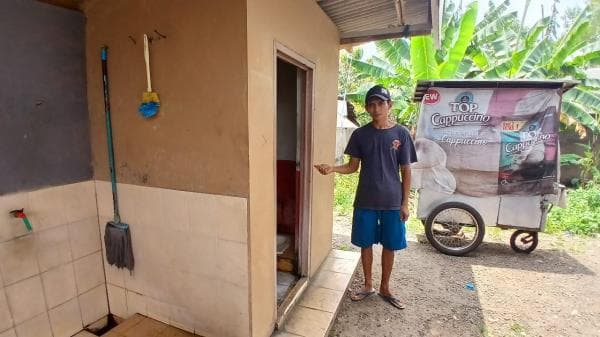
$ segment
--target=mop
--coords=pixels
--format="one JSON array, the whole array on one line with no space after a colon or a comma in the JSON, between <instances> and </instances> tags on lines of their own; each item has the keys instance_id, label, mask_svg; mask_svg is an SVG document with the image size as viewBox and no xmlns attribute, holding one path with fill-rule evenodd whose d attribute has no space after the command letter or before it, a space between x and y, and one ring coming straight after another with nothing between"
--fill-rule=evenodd
<instances>
[{"instance_id":1,"label":"mop","mask_svg":"<svg viewBox=\"0 0 600 337\"><path fill-rule=\"evenodd\" d=\"M114 212L114 220L107 222L104 235L107 261L110 265L114 265L119 268L128 268L131 272L134 268L134 260L131 240L131 236L128 224L121 222L118 205L118 200L114 154L112 134L109 94L108 76L107 67L107 46L102 46L101 53L104 98L108 151L108 156L111 179L113 200Z\"/></svg>"},{"instance_id":2,"label":"mop","mask_svg":"<svg viewBox=\"0 0 600 337\"><path fill-rule=\"evenodd\" d=\"M150 72L150 66L149 51L148 38L146 34L144 34L144 53L146 69L147 81L147 91L143 93L142 102L139 108L139 111L144 118L150 118L156 115L158 111L160 104L159 98L157 93L152 91Z\"/></svg>"}]
</instances>

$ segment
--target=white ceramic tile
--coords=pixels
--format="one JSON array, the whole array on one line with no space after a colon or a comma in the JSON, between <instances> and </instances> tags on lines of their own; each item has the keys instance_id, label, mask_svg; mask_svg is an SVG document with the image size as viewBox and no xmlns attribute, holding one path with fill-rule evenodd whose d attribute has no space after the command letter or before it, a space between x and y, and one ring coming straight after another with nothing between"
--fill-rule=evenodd
<instances>
[{"instance_id":1,"label":"white ceramic tile","mask_svg":"<svg viewBox=\"0 0 600 337\"><path fill-rule=\"evenodd\" d=\"M190 309L181 306L171 305L170 308L170 325L185 331L193 333L194 331L194 318L193 314L188 310Z\"/></svg>"},{"instance_id":2,"label":"white ceramic tile","mask_svg":"<svg viewBox=\"0 0 600 337\"><path fill-rule=\"evenodd\" d=\"M190 230L192 233L210 237L216 237L218 228L221 221L220 220L217 197L209 194L193 193L188 197L188 207L190 222Z\"/></svg>"},{"instance_id":3,"label":"white ceramic tile","mask_svg":"<svg viewBox=\"0 0 600 337\"><path fill-rule=\"evenodd\" d=\"M24 224L21 219L15 218L9 215L10 211L23 208L26 214L29 212L28 194L24 192L20 193L16 193L2 196L0 196L0 242L7 241L19 236L25 235L27 231Z\"/></svg>"},{"instance_id":4,"label":"white ceramic tile","mask_svg":"<svg viewBox=\"0 0 600 337\"><path fill-rule=\"evenodd\" d=\"M12 329L2 332L0 332L0 337L17 337L16 333L14 329Z\"/></svg>"},{"instance_id":5,"label":"white ceramic tile","mask_svg":"<svg viewBox=\"0 0 600 337\"><path fill-rule=\"evenodd\" d=\"M147 316L147 305L145 296L138 293L127 290L126 293L128 316L131 316L137 313Z\"/></svg>"},{"instance_id":6,"label":"white ceramic tile","mask_svg":"<svg viewBox=\"0 0 600 337\"><path fill-rule=\"evenodd\" d=\"M145 293L145 275L147 275L146 269L148 268L147 260L143 259L135 259L135 267L133 271L126 270L125 269L123 273L124 277L125 288L131 291L139 293Z\"/></svg>"},{"instance_id":7,"label":"white ceramic tile","mask_svg":"<svg viewBox=\"0 0 600 337\"><path fill-rule=\"evenodd\" d=\"M52 337L52 333L48 315L45 311L44 313L31 319L16 326L16 332L19 337Z\"/></svg>"},{"instance_id":8,"label":"white ceramic tile","mask_svg":"<svg viewBox=\"0 0 600 337\"><path fill-rule=\"evenodd\" d=\"M11 327L12 327L13 321L12 316L9 309L7 299L5 295L4 289L0 286L0 331L2 331L6 330Z\"/></svg>"},{"instance_id":9,"label":"white ceramic tile","mask_svg":"<svg viewBox=\"0 0 600 337\"><path fill-rule=\"evenodd\" d=\"M132 221L144 226L144 228L149 227L161 228L169 225L164 223L162 199L162 189L158 188L144 187L137 186L133 187L129 187L133 190L135 197L133 201L135 209L135 221Z\"/></svg>"},{"instance_id":10,"label":"white ceramic tile","mask_svg":"<svg viewBox=\"0 0 600 337\"><path fill-rule=\"evenodd\" d=\"M145 270L143 275L144 283L143 287L145 292L144 294L157 300L165 302L171 301L173 296L172 291L172 285L173 279L172 275L174 275L176 271L172 268L161 266L154 267L151 267Z\"/></svg>"},{"instance_id":11,"label":"white ceramic tile","mask_svg":"<svg viewBox=\"0 0 600 337\"><path fill-rule=\"evenodd\" d=\"M55 267L72 261L72 257L67 225L60 226L35 233L35 238L37 249L37 259L41 273Z\"/></svg>"},{"instance_id":12,"label":"white ceramic tile","mask_svg":"<svg viewBox=\"0 0 600 337\"><path fill-rule=\"evenodd\" d=\"M105 279L102 258L101 252L97 252L80 259L74 262L74 271L78 294L85 292L101 284L105 283Z\"/></svg>"},{"instance_id":13,"label":"white ceramic tile","mask_svg":"<svg viewBox=\"0 0 600 337\"><path fill-rule=\"evenodd\" d=\"M148 316L149 317L169 325L170 319L170 306L168 303L160 301L150 297L147 297L146 300L147 304Z\"/></svg>"},{"instance_id":14,"label":"white ceramic tile","mask_svg":"<svg viewBox=\"0 0 600 337\"><path fill-rule=\"evenodd\" d=\"M110 182L97 180L95 182L98 213L99 217L110 217L112 218L114 210L113 211L112 188Z\"/></svg>"},{"instance_id":15,"label":"white ceramic tile","mask_svg":"<svg viewBox=\"0 0 600 337\"><path fill-rule=\"evenodd\" d=\"M219 328L222 336L227 337L244 336L250 334L249 327L248 300L248 293L247 288L241 287L227 283L221 282L218 288L218 300L216 303L216 310L220 323Z\"/></svg>"},{"instance_id":16,"label":"white ceramic tile","mask_svg":"<svg viewBox=\"0 0 600 337\"><path fill-rule=\"evenodd\" d=\"M359 252L349 251L345 251L334 249L330 252L329 256L335 258L347 259L352 260L357 260L361 257Z\"/></svg>"},{"instance_id":17,"label":"white ceramic tile","mask_svg":"<svg viewBox=\"0 0 600 337\"><path fill-rule=\"evenodd\" d=\"M321 268L323 270L327 270L342 273L348 274L352 275L357 267L357 261L353 260L337 258L332 257L328 257L323 264Z\"/></svg>"},{"instance_id":18,"label":"white ceramic tile","mask_svg":"<svg viewBox=\"0 0 600 337\"><path fill-rule=\"evenodd\" d=\"M101 284L93 289L79 296L79 302L81 310L83 325L86 326L94 322L108 314L108 308L106 288L104 284Z\"/></svg>"},{"instance_id":19,"label":"white ceramic tile","mask_svg":"<svg viewBox=\"0 0 600 337\"><path fill-rule=\"evenodd\" d=\"M216 257L217 263L217 274L223 281L235 284L242 287L248 287L248 271L247 244L230 241L217 240L217 247Z\"/></svg>"},{"instance_id":20,"label":"white ceramic tile","mask_svg":"<svg viewBox=\"0 0 600 337\"><path fill-rule=\"evenodd\" d=\"M30 210L28 214L31 219L34 229L34 231L47 229L53 227L66 224L67 220L64 211L64 195L62 192L64 186L58 186L38 190L28 193Z\"/></svg>"},{"instance_id":21,"label":"white ceramic tile","mask_svg":"<svg viewBox=\"0 0 600 337\"><path fill-rule=\"evenodd\" d=\"M46 302L48 309L53 308L74 298L77 294L73 265L74 264L71 263L52 269L42 274L42 279L46 298Z\"/></svg>"},{"instance_id":22,"label":"white ceramic tile","mask_svg":"<svg viewBox=\"0 0 600 337\"><path fill-rule=\"evenodd\" d=\"M134 251L141 250L142 259L144 259L156 265L165 266L171 266L178 261L176 261L175 252L181 249L181 247L187 239L185 233L170 230L166 228L148 227L144 227L143 229L132 233L132 244L135 246ZM134 235L135 237L135 242L133 242ZM160 250L156 248L160 246Z\"/></svg>"},{"instance_id":23,"label":"white ceramic tile","mask_svg":"<svg viewBox=\"0 0 600 337\"><path fill-rule=\"evenodd\" d=\"M303 295L301 301L300 299L299 305L315 309L329 312L334 313L338 307L343 297L344 292L325 288L315 287L311 285L306 291Z\"/></svg>"},{"instance_id":24,"label":"white ceramic tile","mask_svg":"<svg viewBox=\"0 0 600 337\"><path fill-rule=\"evenodd\" d=\"M33 236L28 236L2 243L0 243L0 272L3 276L3 281L5 285L12 284L39 273L35 255L36 246Z\"/></svg>"},{"instance_id":25,"label":"white ceramic tile","mask_svg":"<svg viewBox=\"0 0 600 337\"><path fill-rule=\"evenodd\" d=\"M181 231L185 232L189 231L189 223L188 200L192 193L188 192L166 189L160 189L163 210L162 213L163 218L162 222L165 227L169 228L169 230Z\"/></svg>"},{"instance_id":26,"label":"white ceramic tile","mask_svg":"<svg viewBox=\"0 0 600 337\"><path fill-rule=\"evenodd\" d=\"M333 319L333 313L313 309L300 306L296 306L291 313L285 325L284 330L296 334L303 336L324 336L329 327L330 324Z\"/></svg>"},{"instance_id":27,"label":"white ceramic tile","mask_svg":"<svg viewBox=\"0 0 600 337\"><path fill-rule=\"evenodd\" d=\"M100 229L97 216L71 223L68 227L69 235L73 258L73 259L77 259L95 252L101 249Z\"/></svg>"},{"instance_id":28,"label":"white ceramic tile","mask_svg":"<svg viewBox=\"0 0 600 337\"><path fill-rule=\"evenodd\" d=\"M46 308L41 280L39 276L35 276L12 285L5 288L9 306L10 307L15 324L19 324L44 312Z\"/></svg>"},{"instance_id":29,"label":"white ceramic tile","mask_svg":"<svg viewBox=\"0 0 600 337\"><path fill-rule=\"evenodd\" d=\"M316 287L321 287L339 291L345 291L349 283L351 275L324 270L320 270L313 280L312 285Z\"/></svg>"},{"instance_id":30,"label":"white ceramic tile","mask_svg":"<svg viewBox=\"0 0 600 337\"><path fill-rule=\"evenodd\" d=\"M125 289L108 284L107 287L108 293L108 297L110 312L119 317L124 318L128 318L127 313L126 296Z\"/></svg>"},{"instance_id":31,"label":"white ceramic tile","mask_svg":"<svg viewBox=\"0 0 600 337\"><path fill-rule=\"evenodd\" d=\"M201 318L205 318L214 313L218 290L220 281L200 275L183 272L175 272L174 276L179 280L173 293L170 302L177 305L189 308Z\"/></svg>"},{"instance_id":32,"label":"white ceramic tile","mask_svg":"<svg viewBox=\"0 0 600 337\"><path fill-rule=\"evenodd\" d=\"M300 335L290 333L285 331L276 331L278 332L273 332L275 333L271 336L274 337L305 337Z\"/></svg>"},{"instance_id":33,"label":"white ceramic tile","mask_svg":"<svg viewBox=\"0 0 600 337\"><path fill-rule=\"evenodd\" d=\"M49 311L49 316L53 334L54 337L69 337L80 331L83 327L81 315L78 300L79 299L75 298L70 301L63 304Z\"/></svg>"},{"instance_id":34,"label":"white ceramic tile","mask_svg":"<svg viewBox=\"0 0 600 337\"><path fill-rule=\"evenodd\" d=\"M246 243L248 230L247 225L247 200L243 198L230 197L226 196L216 197L218 207L212 211L218 213L220 217L220 221L217 234L219 239Z\"/></svg>"},{"instance_id":35,"label":"white ceramic tile","mask_svg":"<svg viewBox=\"0 0 600 337\"><path fill-rule=\"evenodd\" d=\"M87 331L83 330L72 337L95 337L97 336Z\"/></svg>"},{"instance_id":36,"label":"white ceramic tile","mask_svg":"<svg viewBox=\"0 0 600 337\"><path fill-rule=\"evenodd\" d=\"M86 181L79 183L64 185L62 190L64 201L64 211L66 219L68 223L79 221L91 217L98 217L95 193L94 181Z\"/></svg>"},{"instance_id":37,"label":"white ceramic tile","mask_svg":"<svg viewBox=\"0 0 600 337\"><path fill-rule=\"evenodd\" d=\"M217 272L218 259L217 252L217 239L214 237L206 236L199 234L189 234L187 237L180 239L178 244L174 253L177 264L182 270L197 274L209 276L214 276Z\"/></svg>"}]
</instances>

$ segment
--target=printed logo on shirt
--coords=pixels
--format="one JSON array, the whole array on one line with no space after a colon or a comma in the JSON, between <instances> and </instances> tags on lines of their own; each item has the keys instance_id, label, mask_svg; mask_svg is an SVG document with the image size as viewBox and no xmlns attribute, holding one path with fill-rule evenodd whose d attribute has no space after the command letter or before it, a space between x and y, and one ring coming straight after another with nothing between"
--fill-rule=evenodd
<instances>
[{"instance_id":1,"label":"printed logo on shirt","mask_svg":"<svg viewBox=\"0 0 600 337\"><path fill-rule=\"evenodd\" d=\"M399 150L397 149L401 146L401 142L398 140L394 140L392 143L391 149L392 147L395 150Z\"/></svg>"}]
</instances>

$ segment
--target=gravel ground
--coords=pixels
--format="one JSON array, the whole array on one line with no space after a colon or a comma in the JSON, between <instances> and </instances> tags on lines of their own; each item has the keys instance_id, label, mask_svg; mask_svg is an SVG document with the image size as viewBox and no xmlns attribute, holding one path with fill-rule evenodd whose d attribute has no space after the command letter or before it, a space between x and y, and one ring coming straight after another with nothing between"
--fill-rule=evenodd
<instances>
[{"instance_id":1,"label":"gravel ground","mask_svg":"<svg viewBox=\"0 0 600 337\"><path fill-rule=\"evenodd\" d=\"M345 297L329 336L342 337L365 336L373 337L392 336L445 336L452 337L475 336L541 336L545 337L600 336L600 239L541 234L539 247L529 255L513 253L507 241L512 231L501 231L488 228L484 243L474 252L465 257L451 257L439 253L430 245L417 242L415 233L409 233L409 248L397 253L391 283L392 292L404 300L408 308L401 311L384 302L377 296L372 296L360 302L353 302ZM335 249L358 250L350 244L350 219L346 217L335 217L333 244ZM380 261L381 247L376 247L373 274L376 288L380 279ZM360 288L363 281L363 273L359 266L350 289ZM468 282L474 284L474 290L467 289Z\"/></svg>"}]
</instances>

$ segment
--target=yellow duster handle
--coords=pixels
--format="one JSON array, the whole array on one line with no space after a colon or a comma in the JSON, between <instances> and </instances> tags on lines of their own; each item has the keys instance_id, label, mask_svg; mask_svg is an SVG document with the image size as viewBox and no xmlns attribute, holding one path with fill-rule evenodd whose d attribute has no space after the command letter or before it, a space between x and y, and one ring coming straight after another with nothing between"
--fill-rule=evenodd
<instances>
[{"instance_id":1,"label":"yellow duster handle","mask_svg":"<svg viewBox=\"0 0 600 337\"><path fill-rule=\"evenodd\" d=\"M150 69L149 51L149 47L148 38L146 34L144 34L144 53L146 69L147 81L147 92L151 92L152 90L151 82Z\"/></svg>"}]
</instances>

